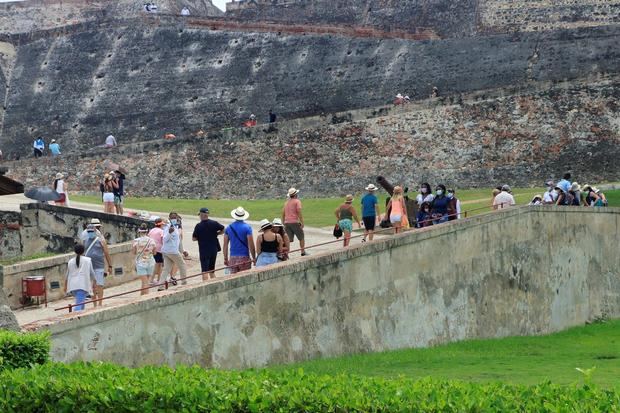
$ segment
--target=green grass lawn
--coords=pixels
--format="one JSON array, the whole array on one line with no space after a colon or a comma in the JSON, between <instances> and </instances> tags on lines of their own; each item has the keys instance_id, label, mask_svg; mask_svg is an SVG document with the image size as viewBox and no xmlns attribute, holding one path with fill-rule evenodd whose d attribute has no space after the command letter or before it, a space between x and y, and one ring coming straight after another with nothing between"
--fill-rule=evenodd
<instances>
[{"instance_id":1,"label":"green grass lawn","mask_svg":"<svg viewBox=\"0 0 620 413\"><path fill-rule=\"evenodd\" d=\"M583 375L576 368L588 369L596 367L592 377L594 383L609 388L613 387L620 388L620 319L572 329L552 335L533 337L514 337L502 339L465 341L426 349L414 349L319 360L270 368L276 370L301 368L310 373L333 375L342 373L371 376L394 377L402 375L413 378L431 377L481 382L496 381L523 384L536 384L548 380L558 384L568 384L582 381Z\"/></svg>"},{"instance_id":2,"label":"green grass lawn","mask_svg":"<svg viewBox=\"0 0 620 413\"><path fill-rule=\"evenodd\" d=\"M251 213L250 219L257 221L265 218L270 219L280 216L284 199L250 200L216 200L145 198L136 198L128 197L125 201L126 210L141 210L163 212L175 211L183 215L196 215L199 209L204 206L209 208L213 217L230 217L230 211L241 205ZM326 227L334 224L335 220L333 212L342 202L344 198L302 198L304 216L306 225L316 227ZM462 211L474 210L469 216L490 211L491 189L472 189L459 191L456 196L462 201ZM517 204L527 204L535 194L541 194L544 190L540 188L517 188L513 190ZM70 198L75 201L101 204L101 196L81 196L75 195ZM620 206L620 191L610 191L606 194L612 206ZM381 206L388 195L383 191L378 191ZM354 205L359 209L359 200L363 193L355 195Z\"/></svg>"}]
</instances>

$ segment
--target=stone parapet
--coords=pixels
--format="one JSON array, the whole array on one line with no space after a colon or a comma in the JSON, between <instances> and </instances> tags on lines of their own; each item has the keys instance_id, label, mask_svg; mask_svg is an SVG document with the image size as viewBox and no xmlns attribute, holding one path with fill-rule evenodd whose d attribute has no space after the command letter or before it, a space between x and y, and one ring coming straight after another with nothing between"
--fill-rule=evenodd
<instances>
[{"instance_id":1,"label":"stone parapet","mask_svg":"<svg viewBox=\"0 0 620 413\"><path fill-rule=\"evenodd\" d=\"M430 346L467 339L546 334L607 317L620 317L620 256L617 252L620 233L607 231L620 225L620 208L585 209L570 207L519 207L457 221L302 259L227 277L223 280L138 299L132 304L97 310L77 315L67 314L25 326L27 330L47 329L52 333L52 357L61 362L102 360L133 366L155 364L198 364L210 367L239 369L351 354ZM579 235L566 238L567 233Z\"/></svg>"}]
</instances>

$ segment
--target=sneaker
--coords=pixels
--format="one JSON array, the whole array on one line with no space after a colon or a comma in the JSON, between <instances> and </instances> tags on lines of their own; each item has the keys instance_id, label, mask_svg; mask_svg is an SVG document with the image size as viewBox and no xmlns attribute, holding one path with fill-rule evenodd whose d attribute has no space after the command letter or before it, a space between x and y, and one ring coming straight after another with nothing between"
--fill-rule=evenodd
<instances>
[{"instance_id":1,"label":"sneaker","mask_svg":"<svg viewBox=\"0 0 620 413\"><path fill-rule=\"evenodd\" d=\"M156 290L159 291L163 291L166 289L162 286L161 286Z\"/></svg>"},{"instance_id":2,"label":"sneaker","mask_svg":"<svg viewBox=\"0 0 620 413\"><path fill-rule=\"evenodd\" d=\"M308 256L311 255L306 252L304 252L300 254L302 255L300 256Z\"/></svg>"},{"instance_id":3,"label":"sneaker","mask_svg":"<svg viewBox=\"0 0 620 413\"><path fill-rule=\"evenodd\" d=\"M363 243L367 242L366 241L366 238L362 238L361 241Z\"/></svg>"},{"instance_id":4,"label":"sneaker","mask_svg":"<svg viewBox=\"0 0 620 413\"><path fill-rule=\"evenodd\" d=\"M170 281L172 285L176 286L178 283L177 284L177 279L174 277L170 277Z\"/></svg>"}]
</instances>

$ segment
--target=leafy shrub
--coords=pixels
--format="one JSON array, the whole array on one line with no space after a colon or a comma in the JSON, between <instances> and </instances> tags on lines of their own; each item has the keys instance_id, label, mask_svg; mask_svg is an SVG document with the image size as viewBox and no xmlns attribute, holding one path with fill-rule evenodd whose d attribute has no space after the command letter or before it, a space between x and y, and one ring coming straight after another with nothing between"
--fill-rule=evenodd
<instances>
[{"instance_id":1,"label":"leafy shrub","mask_svg":"<svg viewBox=\"0 0 620 413\"><path fill-rule=\"evenodd\" d=\"M50 412L192 412L505 412L518 411L545 412L618 411L620 407L619 392L587 386L573 386L567 387L546 383L535 386L511 385L498 383L480 384L430 379L414 380L404 378L390 379L349 376L316 376L297 371L274 372L270 371L222 371L204 370L198 367L181 367L175 370L165 367L148 367L133 369L102 363L79 363L68 365L50 363L30 369L6 370L0 374L0 411L7 413Z\"/></svg>"},{"instance_id":2,"label":"leafy shrub","mask_svg":"<svg viewBox=\"0 0 620 413\"><path fill-rule=\"evenodd\" d=\"M33 365L46 363L49 359L50 344L49 333L45 332L37 333L23 333L4 330L0 330L0 370L14 368L29 367Z\"/></svg>"}]
</instances>

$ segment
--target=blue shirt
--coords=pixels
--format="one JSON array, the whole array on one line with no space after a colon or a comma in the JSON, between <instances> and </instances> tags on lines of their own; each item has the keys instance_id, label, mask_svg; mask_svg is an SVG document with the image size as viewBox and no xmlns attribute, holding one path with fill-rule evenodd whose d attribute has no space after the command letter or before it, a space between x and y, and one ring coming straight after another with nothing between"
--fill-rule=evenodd
<instances>
[{"instance_id":1,"label":"blue shirt","mask_svg":"<svg viewBox=\"0 0 620 413\"><path fill-rule=\"evenodd\" d=\"M50 150L52 155L59 155L61 154L60 149L60 147L58 143L51 143L49 146L49 150Z\"/></svg>"},{"instance_id":2,"label":"blue shirt","mask_svg":"<svg viewBox=\"0 0 620 413\"><path fill-rule=\"evenodd\" d=\"M559 181L557 185L559 187L566 193L571 189L572 183L565 179L563 179Z\"/></svg>"},{"instance_id":3,"label":"blue shirt","mask_svg":"<svg viewBox=\"0 0 620 413\"><path fill-rule=\"evenodd\" d=\"M252 227L248 224L242 221L235 221L226 228L225 233L228 237L230 242L230 256L243 257L249 257L248 236L252 236Z\"/></svg>"},{"instance_id":4,"label":"blue shirt","mask_svg":"<svg viewBox=\"0 0 620 413\"><path fill-rule=\"evenodd\" d=\"M444 215L448 213L449 198L447 196L443 196L439 197L439 196L434 199L432 206L432 212L441 214L445 214Z\"/></svg>"},{"instance_id":5,"label":"blue shirt","mask_svg":"<svg viewBox=\"0 0 620 413\"><path fill-rule=\"evenodd\" d=\"M376 205L378 204L378 200L376 196L372 193L368 193L361 198L362 209L362 217L376 217Z\"/></svg>"}]
</instances>

